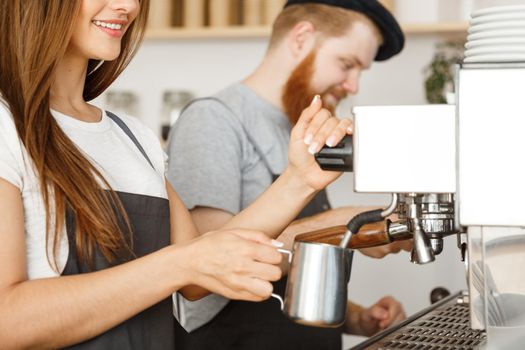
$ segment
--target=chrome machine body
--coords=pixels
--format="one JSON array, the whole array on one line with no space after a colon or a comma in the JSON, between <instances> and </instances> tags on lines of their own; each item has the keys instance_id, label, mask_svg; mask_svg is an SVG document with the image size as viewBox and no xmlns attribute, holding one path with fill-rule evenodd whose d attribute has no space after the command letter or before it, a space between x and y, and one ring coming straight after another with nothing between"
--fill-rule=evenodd
<instances>
[{"instance_id":1,"label":"chrome machine body","mask_svg":"<svg viewBox=\"0 0 525 350\"><path fill-rule=\"evenodd\" d=\"M525 105L521 91L525 77L525 63L500 63L480 64L469 63L462 66L458 72L457 138L458 146L457 160L458 164L458 215L460 224L465 228L468 251L468 280L470 303L470 320L472 328L487 330L488 344L494 348L522 348L525 335L525 253L525 163L519 159L525 148Z\"/></svg>"}]
</instances>

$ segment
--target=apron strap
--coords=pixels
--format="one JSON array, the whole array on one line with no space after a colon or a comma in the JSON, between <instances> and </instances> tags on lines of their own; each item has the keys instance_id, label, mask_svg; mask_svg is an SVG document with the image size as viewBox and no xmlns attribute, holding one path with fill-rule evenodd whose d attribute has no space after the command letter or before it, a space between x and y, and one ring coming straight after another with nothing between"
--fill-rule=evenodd
<instances>
[{"instance_id":1,"label":"apron strap","mask_svg":"<svg viewBox=\"0 0 525 350\"><path fill-rule=\"evenodd\" d=\"M267 159L262 150L255 141L245 126L242 120L232 108L228 106L225 102L216 97L202 97L193 100L189 103L181 110L180 115L182 115L185 110L194 103L200 101L214 101L220 104L234 116L234 118L238 120L241 127L246 135L248 140L252 145L259 156L269 171L272 175L272 177L278 176L273 171Z\"/></svg>"},{"instance_id":2,"label":"apron strap","mask_svg":"<svg viewBox=\"0 0 525 350\"><path fill-rule=\"evenodd\" d=\"M111 112L107 111L106 112L107 116L115 122L131 140L142 154L154 170L155 170L155 168L145 151L135 136L123 120Z\"/></svg>"}]
</instances>

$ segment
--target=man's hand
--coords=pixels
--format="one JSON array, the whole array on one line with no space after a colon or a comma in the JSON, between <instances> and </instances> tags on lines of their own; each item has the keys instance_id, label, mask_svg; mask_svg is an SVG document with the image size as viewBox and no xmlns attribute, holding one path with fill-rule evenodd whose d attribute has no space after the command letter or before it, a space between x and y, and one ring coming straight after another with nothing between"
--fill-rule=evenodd
<instances>
[{"instance_id":1,"label":"man's hand","mask_svg":"<svg viewBox=\"0 0 525 350\"><path fill-rule=\"evenodd\" d=\"M353 129L351 121L347 119L340 120L332 116L328 110L322 108L322 103L320 97L316 96L309 107L304 110L291 133L289 148L289 169L310 187L315 190L321 190L336 179L342 173L331 171L323 171L316 162L313 154L317 153L324 145L334 146L338 144L347 134L351 134Z\"/></svg>"},{"instance_id":2,"label":"man's hand","mask_svg":"<svg viewBox=\"0 0 525 350\"><path fill-rule=\"evenodd\" d=\"M391 297L388 296L381 299L369 308L363 308L355 304L349 303L348 312L349 312L347 324L347 333L366 336L371 336L380 331L381 331L406 318L402 305L398 301Z\"/></svg>"},{"instance_id":3,"label":"man's hand","mask_svg":"<svg viewBox=\"0 0 525 350\"><path fill-rule=\"evenodd\" d=\"M410 240L398 241L384 245L375 247L365 248L359 249L360 252L366 256L378 259L382 258L389 254L395 254L403 250L409 252L412 250L413 244L413 239L408 239Z\"/></svg>"}]
</instances>

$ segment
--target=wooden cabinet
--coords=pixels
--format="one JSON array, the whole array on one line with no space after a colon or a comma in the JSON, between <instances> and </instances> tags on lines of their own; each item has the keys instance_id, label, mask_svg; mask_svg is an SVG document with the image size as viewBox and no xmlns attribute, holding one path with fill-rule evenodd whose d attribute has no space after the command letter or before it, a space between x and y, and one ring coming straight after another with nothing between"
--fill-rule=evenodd
<instances>
[{"instance_id":1,"label":"wooden cabinet","mask_svg":"<svg viewBox=\"0 0 525 350\"><path fill-rule=\"evenodd\" d=\"M209 27L226 27L232 25L234 17L232 9L232 0L209 0L208 10L209 12Z\"/></svg>"},{"instance_id":2,"label":"wooden cabinet","mask_svg":"<svg viewBox=\"0 0 525 350\"><path fill-rule=\"evenodd\" d=\"M176 39L266 37L271 34L271 25L278 14L283 8L285 0L155 0L151 2L150 20L146 34L146 39ZM450 23L401 24L406 35L431 35L458 36L465 37L468 26L467 22L454 22ZM395 0L380 0L382 4L395 14Z\"/></svg>"},{"instance_id":3,"label":"wooden cabinet","mask_svg":"<svg viewBox=\"0 0 525 350\"><path fill-rule=\"evenodd\" d=\"M148 29L162 29L169 28L173 26L172 18L173 8L175 2L171 0L157 0L151 2L150 5L148 23Z\"/></svg>"},{"instance_id":4,"label":"wooden cabinet","mask_svg":"<svg viewBox=\"0 0 525 350\"><path fill-rule=\"evenodd\" d=\"M244 26L229 26L229 27L189 29L177 28L158 29L154 28L150 29L146 32L146 39L161 39L165 40L172 39L180 39L233 38L261 38L268 37L271 32L271 26L256 26L252 27ZM467 34L468 23L464 22L455 22L451 23L412 24L406 24L402 25L403 30L407 36L422 35L438 35L448 37L460 37L465 38Z\"/></svg>"}]
</instances>

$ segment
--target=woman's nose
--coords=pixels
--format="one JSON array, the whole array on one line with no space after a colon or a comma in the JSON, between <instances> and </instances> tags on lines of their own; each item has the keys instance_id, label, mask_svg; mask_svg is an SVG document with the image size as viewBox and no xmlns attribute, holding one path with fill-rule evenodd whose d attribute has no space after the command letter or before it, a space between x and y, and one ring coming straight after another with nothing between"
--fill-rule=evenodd
<instances>
[{"instance_id":1,"label":"woman's nose","mask_svg":"<svg viewBox=\"0 0 525 350\"><path fill-rule=\"evenodd\" d=\"M111 8L116 11L121 12L127 14L133 13L137 11L140 5L138 0L113 0L111 4Z\"/></svg>"}]
</instances>

